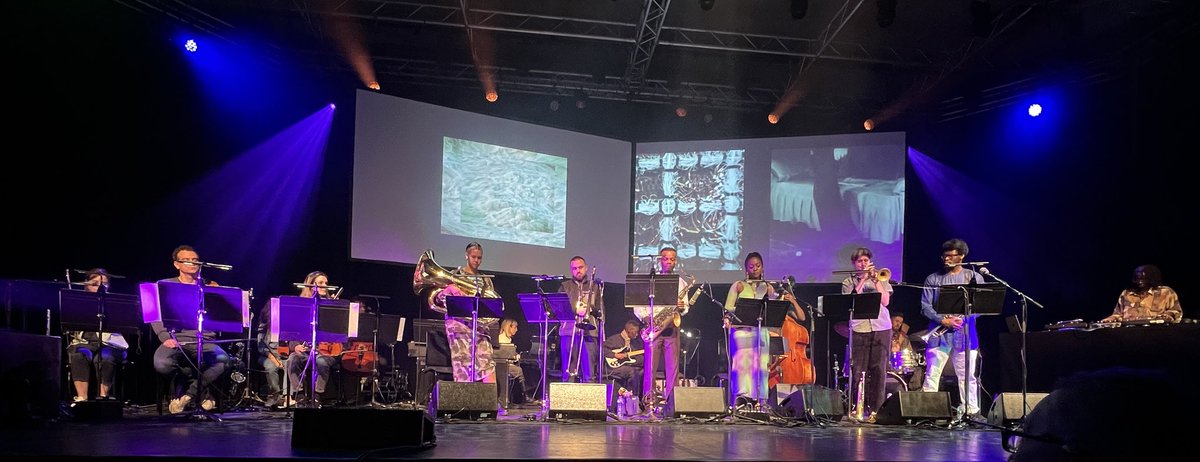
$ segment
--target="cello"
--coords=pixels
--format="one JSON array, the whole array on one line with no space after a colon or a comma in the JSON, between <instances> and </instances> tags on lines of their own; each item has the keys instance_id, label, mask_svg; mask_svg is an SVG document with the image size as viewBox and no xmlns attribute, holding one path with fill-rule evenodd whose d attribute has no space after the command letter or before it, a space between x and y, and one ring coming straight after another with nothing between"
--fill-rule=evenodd
<instances>
[{"instance_id":1,"label":"cello","mask_svg":"<svg viewBox=\"0 0 1200 462\"><path fill-rule=\"evenodd\" d=\"M785 355L777 357L770 370L768 382L768 387L773 389L778 383L793 384L814 384L816 379L814 366L808 354L808 346L810 341L809 332L801 323L799 317L804 315L793 295L790 299L793 306L785 318L781 331L781 335L790 347L790 351Z\"/></svg>"}]
</instances>

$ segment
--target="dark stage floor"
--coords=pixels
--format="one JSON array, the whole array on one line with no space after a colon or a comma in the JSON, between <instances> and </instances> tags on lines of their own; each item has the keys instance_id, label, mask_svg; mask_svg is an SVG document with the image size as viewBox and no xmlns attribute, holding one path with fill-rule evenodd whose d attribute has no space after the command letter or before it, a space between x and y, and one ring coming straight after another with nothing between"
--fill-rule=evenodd
<instances>
[{"instance_id":1,"label":"dark stage floor","mask_svg":"<svg viewBox=\"0 0 1200 462\"><path fill-rule=\"evenodd\" d=\"M950 429L925 426L851 424L846 422L828 424L824 427L787 421L771 424L738 421L584 422L542 422L523 418L538 409L515 409L498 421L438 421L435 425L436 446L422 449L351 450L302 450L291 448L292 414L285 412L246 412L221 414L222 422L177 416L159 416L150 408L128 407L122 419L99 422L43 421L0 431L0 455L46 457L55 456L117 458L170 456L209 459L244 458L339 459L417 458L421 459L618 459L666 460L1005 460L1007 456L1001 445L1000 431L989 429ZM324 433L328 439L362 439L365 432L352 427L332 425Z\"/></svg>"}]
</instances>

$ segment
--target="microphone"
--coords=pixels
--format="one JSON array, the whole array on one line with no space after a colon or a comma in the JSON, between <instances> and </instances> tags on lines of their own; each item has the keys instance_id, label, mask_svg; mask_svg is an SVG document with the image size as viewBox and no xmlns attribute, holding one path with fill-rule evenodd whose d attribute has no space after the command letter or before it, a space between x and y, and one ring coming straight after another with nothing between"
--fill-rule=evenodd
<instances>
[{"instance_id":1,"label":"microphone","mask_svg":"<svg viewBox=\"0 0 1200 462\"><path fill-rule=\"evenodd\" d=\"M660 256L657 254L641 254L637 255L631 255L631 259L634 260L645 258L657 258Z\"/></svg>"},{"instance_id":2,"label":"microphone","mask_svg":"<svg viewBox=\"0 0 1200 462\"><path fill-rule=\"evenodd\" d=\"M979 268L978 272L981 274L994 277L989 269L985 267L981 267L983 268Z\"/></svg>"},{"instance_id":3,"label":"microphone","mask_svg":"<svg viewBox=\"0 0 1200 462\"><path fill-rule=\"evenodd\" d=\"M565 279L564 275L544 275L539 276L533 276L530 278L536 281L561 280Z\"/></svg>"}]
</instances>

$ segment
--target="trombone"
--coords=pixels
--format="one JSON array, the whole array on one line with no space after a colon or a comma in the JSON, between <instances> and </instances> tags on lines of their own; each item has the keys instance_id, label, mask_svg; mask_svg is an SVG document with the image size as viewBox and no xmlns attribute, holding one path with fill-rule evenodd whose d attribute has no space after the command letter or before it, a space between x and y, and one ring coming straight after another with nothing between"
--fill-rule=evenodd
<instances>
[{"instance_id":1,"label":"trombone","mask_svg":"<svg viewBox=\"0 0 1200 462\"><path fill-rule=\"evenodd\" d=\"M874 279L881 282L885 282L890 280L891 272L889 268L876 269L873 267L863 270L842 270L832 271L833 274L861 274L866 273L868 278Z\"/></svg>"}]
</instances>

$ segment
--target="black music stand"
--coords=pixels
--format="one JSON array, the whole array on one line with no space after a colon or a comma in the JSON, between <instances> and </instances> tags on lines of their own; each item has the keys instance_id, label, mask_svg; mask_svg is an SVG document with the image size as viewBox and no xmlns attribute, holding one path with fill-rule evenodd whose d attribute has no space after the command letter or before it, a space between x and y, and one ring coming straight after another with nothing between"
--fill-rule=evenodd
<instances>
[{"instance_id":1,"label":"black music stand","mask_svg":"<svg viewBox=\"0 0 1200 462\"><path fill-rule=\"evenodd\" d=\"M937 299L934 308L938 314L959 316L963 317L963 333L966 339L967 351L963 352L966 357L966 378L968 383L962 385L968 395L964 399L969 400L970 390L969 382L974 374L973 367L975 362L970 355L970 325L967 319L972 315L1000 315L1003 309L1003 304L1007 291L1006 287L999 283L977 283L972 280L969 284L943 285L938 287ZM960 424L961 420L949 423L951 427ZM967 405L965 401L963 405L965 418Z\"/></svg>"},{"instance_id":2,"label":"black music stand","mask_svg":"<svg viewBox=\"0 0 1200 462\"><path fill-rule=\"evenodd\" d=\"M541 290L541 281L538 281L538 293L522 293L518 294L519 301L527 322L541 324L541 337L542 343L541 354L542 358L540 387L542 395L542 418L545 419L548 414L548 407L546 370L548 366L548 338L549 324L574 319L575 315L567 293L547 293Z\"/></svg>"},{"instance_id":3,"label":"black music stand","mask_svg":"<svg viewBox=\"0 0 1200 462\"><path fill-rule=\"evenodd\" d=\"M831 324L840 321L846 321L848 333L848 353L850 357L844 358L846 368L850 369L853 352L853 328L851 324L853 320L871 320L879 316L882 299L882 292L869 292L868 293L846 294L830 294L818 296L818 310L823 311ZM846 385L846 396L850 399L852 389L851 385L854 380L852 375Z\"/></svg>"},{"instance_id":4,"label":"black music stand","mask_svg":"<svg viewBox=\"0 0 1200 462\"><path fill-rule=\"evenodd\" d=\"M370 341L375 351L377 358L373 365L371 381L372 385L370 407L382 407L384 403L376 402L376 395L379 391L379 377L380 377L378 356L379 352L379 344L381 337L389 346L402 341L405 319L397 315L387 315L375 312L360 313L358 320L357 335L350 338L349 340Z\"/></svg>"},{"instance_id":5,"label":"black music stand","mask_svg":"<svg viewBox=\"0 0 1200 462\"><path fill-rule=\"evenodd\" d=\"M649 319L644 321L650 330L656 327L653 322L656 314L668 309L672 310L676 309L680 294L679 275L672 273L664 275L654 274L631 273L626 276L625 305L629 307L649 306Z\"/></svg>"},{"instance_id":6,"label":"black music stand","mask_svg":"<svg viewBox=\"0 0 1200 462\"><path fill-rule=\"evenodd\" d=\"M342 343L357 334L360 307L358 303L343 300L293 296L280 296L271 298L271 329L269 341L294 341L311 342L308 359L304 368L310 372L309 403L315 403L317 374L316 368L317 348L319 342ZM285 375L290 375L290 371L285 371Z\"/></svg>"},{"instance_id":7,"label":"black music stand","mask_svg":"<svg viewBox=\"0 0 1200 462\"><path fill-rule=\"evenodd\" d=\"M468 368L472 383L478 381L475 366L477 355L478 318L482 317L499 318L503 317L503 301L499 298L490 298L478 296L482 291L477 291L477 296L447 296L445 300L448 316L464 318L470 317L472 321L471 326L472 337L471 342L471 360Z\"/></svg>"},{"instance_id":8,"label":"black music stand","mask_svg":"<svg viewBox=\"0 0 1200 462\"><path fill-rule=\"evenodd\" d=\"M198 277L195 284L165 281L140 284L140 295L144 322L162 322L164 328L168 329L173 340L176 330L193 330L197 332L196 337L197 360L195 365L197 370L197 388L199 397L203 397L206 385L203 380L205 332L241 334L250 327L249 304L249 293L236 287L214 286L204 286L204 280ZM196 415L218 421L222 420L203 410L198 403ZM178 347L182 351L183 344L179 343Z\"/></svg>"},{"instance_id":9,"label":"black music stand","mask_svg":"<svg viewBox=\"0 0 1200 462\"><path fill-rule=\"evenodd\" d=\"M59 292L60 316L60 326L63 331L138 333L143 323L141 305L137 296L132 295L107 293L102 290L98 292L89 292L80 290L64 289Z\"/></svg>"}]
</instances>

